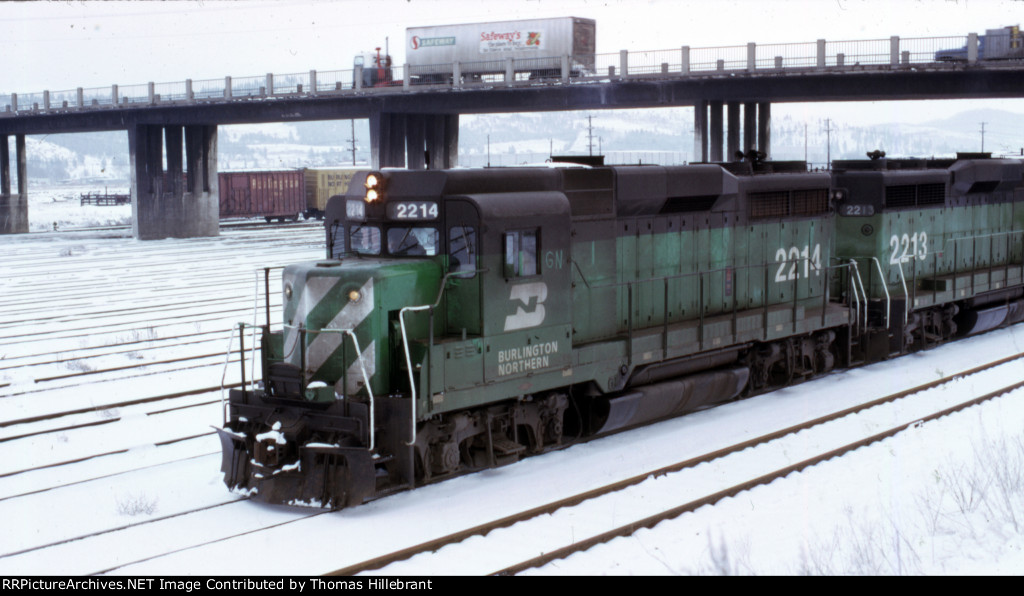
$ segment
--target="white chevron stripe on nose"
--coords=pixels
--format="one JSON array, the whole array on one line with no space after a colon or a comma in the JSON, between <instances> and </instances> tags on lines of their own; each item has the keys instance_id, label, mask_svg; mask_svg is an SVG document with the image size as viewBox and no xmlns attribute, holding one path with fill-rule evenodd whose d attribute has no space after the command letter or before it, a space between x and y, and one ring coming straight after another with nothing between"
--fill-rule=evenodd
<instances>
[{"instance_id":1,"label":"white chevron stripe on nose","mask_svg":"<svg viewBox=\"0 0 1024 596\"><path fill-rule=\"evenodd\" d=\"M316 277L307 279L300 294L295 301L296 305L291 321L286 321L284 343L284 349L285 359L298 367L300 360L300 353L297 348L299 335L298 326L306 320L310 312L341 282L340 278L332 277ZM295 277L283 279L285 284L295 288Z\"/></svg>"},{"instance_id":2,"label":"white chevron stripe on nose","mask_svg":"<svg viewBox=\"0 0 1024 596\"><path fill-rule=\"evenodd\" d=\"M363 368L360 365L360 361L365 368L367 380L372 378L375 372L375 339L367 346L356 360L348 367L346 375L344 391L338 391L341 381L336 386L336 391L345 395L353 395L364 386Z\"/></svg>"},{"instance_id":3,"label":"white chevron stripe on nose","mask_svg":"<svg viewBox=\"0 0 1024 596\"><path fill-rule=\"evenodd\" d=\"M371 278L359 289L360 297L359 302L348 302L328 324L323 329L349 329L356 330L372 311L374 298L373 287L373 279ZM325 363L330 356L345 340L345 334L331 332L317 334L311 342L307 350L307 371L314 373ZM367 366L367 373L372 376L371 367ZM357 375L361 379L361 372Z\"/></svg>"}]
</instances>

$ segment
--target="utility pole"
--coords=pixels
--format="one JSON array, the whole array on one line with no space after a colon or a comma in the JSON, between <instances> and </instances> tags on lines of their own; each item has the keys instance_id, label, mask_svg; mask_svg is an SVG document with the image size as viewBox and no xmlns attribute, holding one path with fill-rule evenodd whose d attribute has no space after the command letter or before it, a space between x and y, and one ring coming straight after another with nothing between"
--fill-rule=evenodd
<instances>
[{"instance_id":1,"label":"utility pole","mask_svg":"<svg viewBox=\"0 0 1024 596\"><path fill-rule=\"evenodd\" d=\"M804 129L804 140L805 150L804 161L806 165L808 158L808 140L807 129L807 125L805 122Z\"/></svg>"},{"instance_id":2,"label":"utility pole","mask_svg":"<svg viewBox=\"0 0 1024 596\"><path fill-rule=\"evenodd\" d=\"M830 171L831 167L831 162L830 151L831 147L830 144L830 134L833 129L831 127L830 119L826 119L826 126L825 131L827 135L827 162L826 166Z\"/></svg>"},{"instance_id":3,"label":"utility pole","mask_svg":"<svg viewBox=\"0 0 1024 596\"><path fill-rule=\"evenodd\" d=\"M981 125L981 152L983 153L985 150L984 146L985 128L986 122L982 122Z\"/></svg>"},{"instance_id":4,"label":"utility pole","mask_svg":"<svg viewBox=\"0 0 1024 596\"><path fill-rule=\"evenodd\" d=\"M352 163L354 167L356 164L356 149L354 129L354 119L350 121L351 123L351 137L350 142L352 157Z\"/></svg>"},{"instance_id":5,"label":"utility pole","mask_svg":"<svg viewBox=\"0 0 1024 596\"><path fill-rule=\"evenodd\" d=\"M593 156L593 135L592 120L592 116L588 116L588 145L589 155Z\"/></svg>"}]
</instances>

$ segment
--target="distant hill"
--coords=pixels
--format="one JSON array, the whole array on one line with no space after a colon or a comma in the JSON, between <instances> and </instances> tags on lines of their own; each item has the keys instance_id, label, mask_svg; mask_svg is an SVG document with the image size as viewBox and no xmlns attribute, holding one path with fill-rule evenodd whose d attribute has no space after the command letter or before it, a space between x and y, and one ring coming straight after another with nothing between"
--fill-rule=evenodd
<instances>
[{"instance_id":1,"label":"distant hill","mask_svg":"<svg viewBox=\"0 0 1024 596\"><path fill-rule=\"evenodd\" d=\"M606 163L683 163L693 161L692 108L666 108L662 109L480 115L461 117L459 136L460 166L507 165L540 162L552 154L606 154ZM952 156L958 151L981 151L981 124L985 125L985 150L1000 154L1019 155L1024 144L1024 115L993 109L960 112L940 120L914 125L894 123L868 126L850 125L841 121L797 120L792 117L772 118L772 160L804 160L820 165L831 159L862 158L868 150L881 149L891 156ZM369 135L367 121L341 121L221 126L218 138L218 169L232 170L352 165L352 132L355 136L356 162L364 165L368 161ZM29 179L54 183L71 180L125 181L129 178L127 136L124 132L29 136L27 143Z\"/></svg>"}]
</instances>

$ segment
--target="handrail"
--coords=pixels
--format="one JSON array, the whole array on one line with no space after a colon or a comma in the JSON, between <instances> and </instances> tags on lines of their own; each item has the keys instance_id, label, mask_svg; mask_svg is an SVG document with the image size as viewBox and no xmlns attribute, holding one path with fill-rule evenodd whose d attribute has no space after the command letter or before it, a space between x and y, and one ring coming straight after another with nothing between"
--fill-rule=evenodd
<instances>
[{"instance_id":1,"label":"handrail","mask_svg":"<svg viewBox=\"0 0 1024 596\"><path fill-rule=\"evenodd\" d=\"M222 373L220 388L220 398L222 413L222 426L226 425L228 420L227 411L227 401L225 398L224 393L226 382L226 378L228 367L230 363L230 358L236 326L232 326L230 331L228 345L225 356L225 361ZM245 382L244 373L242 383L243 389ZM245 323L239 323L238 328L242 327ZM243 358L243 368L244 366L244 356Z\"/></svg>"},{"instance_id":2,"label":"handrail","mask_svg":"<svg viewBox=\"0 0 1024 596\"><path fill-rule=\"evenodd\" d=\"M856 281L860 288L860 294L864 296L865 306L863 316L863 325L866 330L868 326L868 308L869 304L868 300L868 296L864 287L857 263L855 259L850 259L850 263L856 276Z\"/></svg>"},{"instance_id":3,"label":"handrail","mask_svg":"<svg viewBox=\"0 0 1024 596\"><path fill-rule=\"evenodd\" d=\"M284 324L284 328L300 329L300 343L304 342L304 334L309 333L341 333L350 336L356 349L356 359L359 364L364 384L369 397L369 449L375 449L375 416L374 397L358 340L353 329L347 328L324 328L317 330L308 330L298 326ZM244 337L244 327L249 326L255 328L260 327L241 322L236 326L232 326L226 353L226 358L221 381L221 403L223 423L227 425L227 403L224 397L227 369L230 362L230 355L236 328L239 332L240 339ZM241 365L241 385L244 392L247 382L245 371L244 343L240 343L240 349L243 353L240 361ZM255 353L255 340L252 349ZM306 388L304 380L302 390ZM303 380L306 373L303 369ZM255 373L252 379L255 380Z\"/></svg>"},{"instance_id":4,"label":"handrail","mask_svg":"<svg viewBox=\"0 0 1024 596\"><path fill-rule=\"evenodd\" d=\"M697 342L703 347L703 338L705 311L704 305L705 279L713 274L758 269L763 269L765 282L762 305L764 321L763 326L767 335L767 318L769 306L783 305L787 302L780 301L770 305L768 300L771 268L811 260L805 257L801 258L708 270L634 280L614 282L598 286L588 286L588 290L619 289L626 288L626 356L628 363L633 361L632 349L634 325L634 289L642 284L651 285L653 292L654 284L661 283L667 298L669 281L698 276L697 290L700 304L697 329L698 335ZM812 265L808 268L818 273L824 272L822 296L824 303L822 314L823 320L825 319L829 292L828 282L831 271L849 267L849 263L817 267ZM662 346L667 352L669 323L668 308L668 299L662 304ZM784 280L793 282L792 306L795 326L796 322L795 316L799 301L799 281L810 278L799 274L796 278ZM736 324L737 300L733 298L732 316L733 320L733 338L737 337ZM855 306L858 323L860 318L860 309L859 298L856 298ZM805 300L811 300L809 295ZM865 305L865 319L867 309Z\"/></svg>"},{"instance_id":5,"label":"handrail","mask_svg":"<svg viewBox=\"0 0 1024 596\"><path fill-rule=\"evenodd\" d=\"M369 450L375 449L375 412L374 397L358 340L353 329L349 328L320 328L322 329L311 331L307 329L305 333L341 333L346 334L351 337L356 351L356 360L359 364L364 383L369 399ZM347 378L347 370L344 374L343 378Z\"/></svg>"},{"instance_id":6,"label":"handrail","mask_svg":"<svg viewBox=\"0 0 1024 596\"><path fill-rule=\"evenodd\" d=\"M880 276L880 281L886 296L886 315L885 319L887 328L889 328L891 304L891 298L888 289L888 285L885 281L884 273L881 268L879 260L875 257L871 257L875 264Z\"/></svg>"},{"instance_id":7,"label":"handrail","mask_svg":"<svg viewBox=\"0 0 1024 596\"><path fill-rule=\"evenodd\" d=\"M587 286L592 290L615 288L630 284L635 284L655 282L660 282L664 280L672 280L701 275L708 275L730 271L737 271L749 269L764 269L768 270L772 267L797 263L809 260L808 258L802 257L795 259L789 259L782 261L776 261L738 266L729 266L716 269L703 269L696 271L662 276L658 276L641 279L610 283L603 285ZM843 265L833 265L820 268L812 268L813 271L839 268Z\"/></svg>"},{"instance_id":8,"label":"handrail","mask_svg":"<svg viewBox=\"0 0 1024 596\"><path fill-rule=\"evenodd\" d=\"M440 303L446 289L448 280L454 277L459 278L470 273L475 274L489 272L488 268L469 271L451 271L445 274L442 278L437 298L433 304L429 304L417 306L407 306L400 309L399 314L404 353L410 384L411 410L411 434L410 441L405 444L412 447L416 441L417 411L417 403L416 386L412 368L408 337L404 316L406 312L430 310L431 328L433 324L433 311ZM428 367L431 365L428 360Z\"/></svg>"},{"instance_id":9,"label":"handrail","mask_svg":"<svg viewBox=\"0 0 1024 596\"><path fill-rule=\"evenodd\" d=\"M903 320L904 326L906 326L910 307L910 297L906 283L905 275L902 266L903 260L902 258L897 261L901 285L902 284L905 308Z\"/></svg>"},{"instance_id":10,"label":"handrail","mask_svg":"<svg viewBox=\"0 0 1024 596\"><path fill-rule=\"evenodd\" d=\"M857 289L857 285L853 280L853 274L852 269L847 263L847 274L849 281L849 287L852 293L852 298L855 308L855 331L860 333L860 296ZM865 305L865 310L868 308Z\"/></svg>"},{"instance_id":11,"label":"handrail","mask_svg":"<svg viewBox=\"0 0 1024 596\"><path fill-rule=\"evenodd\" d=\"M978 240L989 240L988 248L990 256L988 269L999 267L1009 268L1016 260L1011 249L1011 240L1020 238L1024 242L1024 231L1018 230L951 237L935 241L942 244L942 249L922 256L916 253L894 257L888 264L897 268L899 275L899 281L904 296L909 300L911 296L906 281L906 276L902 266L903 262L920 261L933 258L936 263L933 275L938 276L938 255L946 253L945 245L953 244L952 269L942 273L943 277L951 274L954 279L966 271L975 272L984 268L976 268L976 253L979 248ZM974 260L967 270L961 271L958 262L960 254L959 246L969 240L972 244L972 253ZM862 256L849 257L853 259L874 260L881 277L880 283L888 301L892 301L888 281L876 256ZM1004 262L996 264L994 254L995 239L1006 239ZM1024 257L1018 256L1023 271L1024 269ZM905 310L910 311L909 301ZM916 266L914 271L916 279Z\"/></svg>"},{"instance_id":12,"label":"handrail","mask_svg":"<svg viewBox=\"0 0 1024 596\"><path fill-rule=\"evenodd\" d=\"M401 309L399 315L403 343L404 353L410 384L411 410L411 436L410 441L405 445L410 446L415 445L417 421L416 417L417 409L417 400L415 380L413 374L407 333L404 316L406 312L428 310L432 311L436 305L407 306Z\"/></svg>"}]
</instances>

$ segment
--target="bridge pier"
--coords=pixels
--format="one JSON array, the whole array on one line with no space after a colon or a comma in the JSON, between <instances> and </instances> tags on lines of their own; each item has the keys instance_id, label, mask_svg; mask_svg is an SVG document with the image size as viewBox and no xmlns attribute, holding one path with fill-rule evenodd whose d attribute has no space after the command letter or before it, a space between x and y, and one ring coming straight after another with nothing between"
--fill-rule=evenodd
<instances>
[{"instance_id":1,"label":"bridge pier","mask_svg":"<svg viewBox=\"0 0 1024 596\"><path fill-rule=\"evenodd\" d=\"M28 233L27 166L25 139L25 134L17 134L15 138L17 169L17 193L12 195L11 190L11 179L8 135L0 135L0 234L7 234Z\"/></svg>"},{"instance_id":2,"label":"bridge pier","mask_svg":"<svg viewBox=\"0 0 1024 596\"><path fill-rule=\"evenodd\" d=\"M758 109L757 146L758 150L763 153L766 157L770 157L770 135L771 105L769 102L759 102Z\"/></svg>"},{"instance_id":3,"label":"bridge pier","mask_svg":"<svg viewBox=\"0 0 1024 596\"><path fill-rule=\"evenodd\" d=\"M745 102L743 108L743 145L741 149L744 153L757 147L757 118L756 103L752 102Z\"/></svg>"},{"instance_id":4,"label":"bridge pier","mask_svg":"<svg viewBox=\"0 0 1024 596\"><path fill-rule=\"evenodd\" d=\"M693 129L694 143L694 148L693 161L698 162L708 162L708 147L707 143L708 135L708 116L707 114L708 102L704 100L699 100L694 107L694 125Z\"/></svg>"},{"instance_id":5,"label":"bridge pier","mask_svg":"<svg viewBox=\"0 0 1024 596\"><path fill-rule=\"evenodd\" d=\"M714 162L719 162L723 161L723 102L719 100L710 102L710 160Z\"/></svg>"},{"instance_id":6,"label":"bridge pier","mask_svg":"<svg viewBox=\"0 0 1024 596\"><path fill-rule=\"evenodd\" d=\"M740 103L736 101L699 100L694 107L694 154L693 161L706 162L730 161L735 159L738 151L746 152L750 149L756 149L770 156L770 102L744 102L743 107L742 130L740 124ZM723 127L723 106L727 107L727 127ZM723 155L723 134L728 152ZM743 140L742 148L740 144L741 135Z\"/></svg>"},{"instance_id":7,"label":"bridge pier","mask_svg":"<svg viewBox=\"0 0 1024 596\"><path fill-rule=\"evenodd\" d=\"M732 101L727 102L727 127L726 158L733 161L740 150L740 102Z\"/></svg>"},{"instance_id":8,"label":"bridge pier","mask_svg":"<svg viewBox=\"0 0 1024 596\"><path fill-rule=\"evenodd\" d=\"M137 124L128 127L133 221L133 235L139 240L217 236L219 232L219 200L217 176L217 129L216 125L168 126ZM164 166L166 148L166 172Z\"/></svg>"},{"instance_id":9,"label":"bridge pier","mask_svg":"<svg viewBox=\"0 0 1024 596\"><path fill-rule=\"evenodd\" d=\"M369 122L371 142L371 167L375 169L389 167L416 169L445 169L457 166L458 132L459 116L455 114L406 114L375 111L370 115Z\"/></svg>"}]
</instances>

